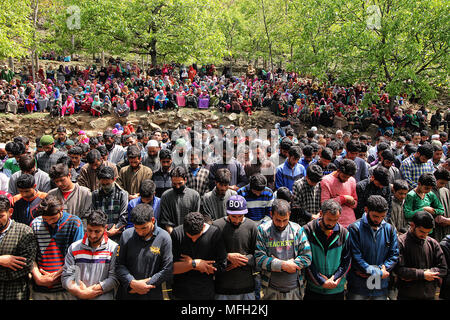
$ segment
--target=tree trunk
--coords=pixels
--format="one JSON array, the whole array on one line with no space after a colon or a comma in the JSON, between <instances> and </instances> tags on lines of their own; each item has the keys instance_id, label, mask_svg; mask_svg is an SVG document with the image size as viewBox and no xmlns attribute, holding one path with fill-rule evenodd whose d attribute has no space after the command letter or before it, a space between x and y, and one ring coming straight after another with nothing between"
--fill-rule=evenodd
<instances>
[{"instance_id":1,"label":"tree trunk","mask_svg":"<svg viewBox=\"0 0 450 320\"><path fill-rule=\"evenodd\" d=\"M72 34L71 38L72 50L72 54L74 52L75 46L75 38L74 34Z\"/></svg>"},{"instance_id":2,"label":"tree trunk","mask_svg":"<svg viewBox=\"0 0 450 320\"><path fill-rule=\"evenodd\" d=\"M36 81L35 82L36 70L34 55L35 57L35 51L36 50L32 49L30 57L32 69L32 75L31 73L32 81L34 84Z\"/></svg>"},{"instance_id":3,"label":"tree trunk","mask_svg":"<svg viewBox=\"0 0 450 320\"><path fill-rule=\"evenodd\" d=\"M35 51L35 63L36 71L40 70L39 69L39 57L38 52Z\"/></svg>"},{"instance_id":4,"label":"tree trunk","mask_svg":"<svg viewBox=\"0 0 450 320\"><path fill-rule=\"evenodd\" d=\"M101 53L101 67L104 67L105 65L105 54L103 50Z\"/></svg>"},{"instance_id":5,"label":"tree trunk","mask_svg":"<svg viewBox=\"0 0 450 320\"><path fill-rule=\"evenodd\" d=\"M269 54L271 66L271 71L273 74L273 66L272 49L272 45L270 37L268 30L267 24L265 11L264 0L261 0L263 16L264 25L268 42L269 48Z\"/></svg>"},{"instance_id":6,"label":"tree trunk","mask_svg":"<svg viewBox=\"0 0 450 320\"><path fill-rule=\"evenodd\" d=\"M157 41L156 39L153 39L150 44L150 48L151 64L155 67L157 64L157 51L156 47Z\"/></svg>"},{"instance_id":7,"label":"tree trunk","mask_svg":"<svg viewBox=\"0 0 450 320\"><path fill-rule=\"evenodd\" d=\"M33 18L32 16L33 23L33 44L31 56L32 70L32 79L33 83L35 83L36 77L36 73L38 66L38 62L37 64L35 59L36 53L36 36L37 22L38 10L39 0L36 0L32 3L34 4L33 11Z\"/></svg>"},{"instance_id":8,"label":"tree trunk","mask_svg":"<svg viewBox=\"0 0 450 320\"><path fill-rule=\"evenodd\" d=\"M15 72L14 67L14 59L11 57L9 57L8 60L8 66L10 70L11 68L11 71Z\"/></svg>"},{"instance_id":9,"label":"tree trunk","mask_svg":"<svg viewBox=\"0 0 450 320\"><path fill-rule=\"evenodd\" d=\"M292 64L293 60L293 43L291 43L290 46L290 61Z\"/></svg>"}]
</instances>

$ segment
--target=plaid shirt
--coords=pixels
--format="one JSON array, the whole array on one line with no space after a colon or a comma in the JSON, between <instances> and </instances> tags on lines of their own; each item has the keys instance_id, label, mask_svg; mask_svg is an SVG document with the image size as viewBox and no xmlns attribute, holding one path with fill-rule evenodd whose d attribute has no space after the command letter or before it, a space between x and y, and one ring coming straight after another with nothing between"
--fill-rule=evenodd
<instances>
[{"instance_id":1,"label":"plaid shirt","mask_svg":"<svg viewBox=\"0 0 450 320\"><path fill-rule=\"evenodd\" d=\"M407 181L410 188L411 189L416 187L418 183L419 177L424 173L428 172L433 173L435 170L433 163L431 159L425 163L421 163L412 155L405 159L400 166L400 170L403 178Z\"/></svg>"},{"instance_id":2,"label":"plaid shirt","mask_svg":"<svg viewBox=\"0 0 450 320\"><path fill-rule=\"evenodd\" d=\"M186 186L190 188L195 190L202 196L207 192L209 191L209 175L210 173L208 169L200 167L195 177L190 168L188 168Z\"/></svg>"},{"instance_id":3,"label":"plaid shirt","mask_svg":"<svg viewBox=\"0 0 450 320\"><path fill-rule=\"evenodd\" d=\"M46 152L42 151L42 152L36 154L36 157L37 167L41 170L47 173L49 173L51 167L56 164L58 159L61 157L66 155L64 152L58 151L55 152L50 155L47 155Z\"/></svg>"},{"instance_id":4,"label":"plaid shirt","mask_svg":"<svg viewBox=\"0 0 450 320\"><path fill-rule=\"evenodd\" d=\"M95 210L101 209L107 214L108 218L107 224L116 224L116 227L126 226L127 224L128 213L127 209L128 205L128 193L120 187L115 183L114 185L114 189L110 194L105 194L103 190L99 189L95 190L92 194L92 208Z\"/></svg>"},{"instance_id":5,"label":"plaid shirt","mask_svg":"<svg viewBox=\"0 0 450 320\"><path fill-rule=\"evenodd\" d=\"M29 300L29 280L28 275L31 270L37 254L37 246L34 234L31 228L27 225L10 220L10 224L7 231L2 234L3 236L0 242L0 255L13 255L27 258L26 262L27 264L21 269L14 270L4 267L0 267L0 301L5 300Z\"/></svg>"},{"instance_id":6,"label":"plaid shirt","mask_svg":"<svg viewBox=\"0 0 450 320\"><path fill-rule=\"evenodd\" d=\"M298 212L297 219L292 219L298 221L293 221L302 225L310 221L313 215L319 213L321 204L321 186L319 181L314 187L310 186L306 180L306 176L295 182L293 186L292 195L292 208L299 208Z\"/></svg>"}]
</instances>

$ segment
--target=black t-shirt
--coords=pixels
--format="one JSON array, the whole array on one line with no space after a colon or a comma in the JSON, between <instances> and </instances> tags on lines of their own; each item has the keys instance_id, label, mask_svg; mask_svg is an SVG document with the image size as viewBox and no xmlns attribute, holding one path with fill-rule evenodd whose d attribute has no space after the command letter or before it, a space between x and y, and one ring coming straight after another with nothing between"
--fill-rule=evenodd
<instances>
[{"instance_id":1,"label":"black t-shirt","mask_svg":"<svg viewBox=\"0 0 450 320\"><path fill-rule=\"evenodd\" d=\"M173 259L174 263L180 260L181 254L189 256L193 259L211 260L215 261L214 265L217 269L216 273L223 272L226 266L227 253L222 238L221 233L217 227L206 224L207 228L199 238L194 242L185 234L183 224L173 229L171 235L172 241ZM175 274L173 278L172 292L175 299L188 300L213 300L215 295L214 284L214 275L209 275L195 270L191 270L181 274Z\"/></svg>"}]
</instances>

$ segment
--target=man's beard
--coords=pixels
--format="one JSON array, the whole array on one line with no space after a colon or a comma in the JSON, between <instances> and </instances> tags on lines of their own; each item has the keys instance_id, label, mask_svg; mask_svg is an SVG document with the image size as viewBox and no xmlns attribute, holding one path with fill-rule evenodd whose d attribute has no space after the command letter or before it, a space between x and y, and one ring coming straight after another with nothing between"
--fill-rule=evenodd
<instances>
[{"instance_id":1,"label":"man's beard","mask_svg":"<svg viewBox=\"0 0 450 320\"><path fill-rule=\"evenodd\" d=\"M173 187L173 190L178 194L184 193L183 192L186 186L184 185L178 188Z\"/></svg>"},{"instance_id":2,"label":"man's beard","mask_svg":"<svg viewBox=\"0 0 450 320\"><path fill-rule=\"evenodd\" d=\"M242 222L238 224L233 224L235 223L230 222L231 226L235 229L239 228L242 223Z\"/></svg>"},{"instance_id":3,"label":"man's beard","mask_svg":"<svg viewBox=\"0 0 450 320\"><path fill-rule=\"evenodd\" d=\"M368 213L367 215L367 219L370 226L375 227L379 227L381 224L382 223L376 224L370 217Z\"/></svg>"},{"instance_id":4,"label":"man's beard","mask_svg":"<svg viewBox=\"0 0 450 320\"><path fill-rule=\"evenodd\" d=\"M331 226L325 224L322 218L321 222L320 222L322 227L326 230L333 230L334 228L334 226L329 227Z\"/></svg>"},{"instance_id":5,"label":"man's beard","mask_svg":"<svg viewBox=\"0 0 450 320\"><path fill-rule=\"evenodd\" d=\"M0 232L3 232L4 230L9 224L10 219L8 219L6 223L7 224L2 225L1 223L0 225Z\"/></svg>"}]
</instances>

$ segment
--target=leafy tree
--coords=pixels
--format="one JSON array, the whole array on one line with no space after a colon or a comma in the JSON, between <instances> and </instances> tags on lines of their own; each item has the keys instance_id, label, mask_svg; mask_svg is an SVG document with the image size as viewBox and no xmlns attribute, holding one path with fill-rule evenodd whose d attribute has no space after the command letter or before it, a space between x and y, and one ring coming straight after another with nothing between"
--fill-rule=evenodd
<instances>
[{"instance_id":1,"label":"leafy tree","mask_svg":"<svg viewBox=\"0 0 450 320\"><path fill-rule=\"evenodd\" d=\"M0 58L13 57L18 58L26 56L28 52L28 48L30 45L33 28L30 19L31 13L30 0L4 0L1 2L0 19Z\"/></svg>"}]
</instances>

